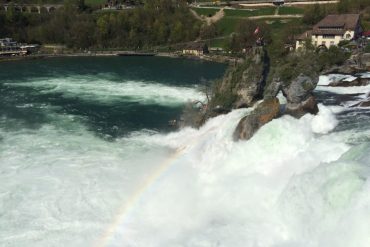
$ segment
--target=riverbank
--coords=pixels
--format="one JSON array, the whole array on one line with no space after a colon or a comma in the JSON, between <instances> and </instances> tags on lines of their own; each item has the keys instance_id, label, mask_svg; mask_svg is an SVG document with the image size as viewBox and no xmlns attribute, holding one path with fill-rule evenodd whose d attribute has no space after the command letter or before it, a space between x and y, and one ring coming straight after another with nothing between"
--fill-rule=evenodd
<instances>
[{"instance_id":1,"label":"riverbank","mask_svg":"<svg viewBox=\"0 0 370 247\"><path fill-rule=\"evenodd\" d=\"M243 59L233 57L215 54L210 55L196 56L190 56L177 53L173 52L146 53L141 52L125 51L103 51L99 52L90 52L66 53L42 54L35 54L24 56L0 57L0 62L14 61L27 60L32 60L52 58L63 57L99 57L122 56L152 56L174 58L183 58L195 60L203 60L211 62L230 64L238 63Z\"/></svg>"}]
</instances>

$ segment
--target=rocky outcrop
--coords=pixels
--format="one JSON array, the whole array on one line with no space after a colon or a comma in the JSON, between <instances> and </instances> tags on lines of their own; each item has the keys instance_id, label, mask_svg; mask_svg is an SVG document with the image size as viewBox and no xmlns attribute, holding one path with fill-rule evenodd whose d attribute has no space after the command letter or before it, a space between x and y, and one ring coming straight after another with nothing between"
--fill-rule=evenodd
<instances>
[{"instance_id":1,"label":"rocky outcrop","mask_svg":"<svg viewBox=\"0 0 370 247\"><path fill-rule=\"evenodd\" d=\"M311 114L316 115L319 111L316 99L315 98L312 94L310 97L303 101L299 103L288 103L285 109L285 111L284 113L292 116L296 118L300 118L306 114L306 113L310 113Z\"/></svg>"},{"instance_id":2,"label":"rocky outcrop","mask_svg":"<svg viewBox=\"0 0 370 247\"><path fill-rule=\"evenodd\" d=\"M251 113L240 120L236 129L233 134L234 140L249 140L257 131L260 127L269 122L278 116L280 112L280 104L278 98L269 98L271 99L266 99L255 108Z\"/></svg>"},{"instance_id":3,"label":"rocky outcrop","mask_svg":"<svg viewBox=\"0 0 370 247\"><path fill-rule=\"evenodd\" d=\"M287 104L285 109L285 113L297 118L301 117L307 113L313 114L317 114L319 110L317 104L316 100L312 93L318 83L319 77L314 75L310 76L301 74L293 80L289 86L283 87L283 93L287 100Z\"/></svg>"},{"instance_id":4,"label":"rocky outcrop","mask_svg":"<svg viewBox=\"0 0 370 247\"><path fill-rule=\"evenodd\" d=\"M215 89L215 94L211 101L211 107L219 106L226 109L250 107L253 106L256 101L262 99L264 86L268 72L269 64L269 60L265 52L262 47L256 47L251 54L242 64L237 64L229 69L223 79L223 80L217 83Z\"/></svg>"},{"instance_id":5,"label":"rocky outcrop","mask_svg":"<svg viewBox=\"0 0 370 247\"><path fill-rule=\"evenodd\" d=\"M261 70L261 66L256 65L258 66L251 66L246 69L242 74L241 80L236 89L236 95L238 96L238 100L235 104L235 108L239 108L248 107L252 106L253 104L260 92L260 85L262 81L263 80Z\"/></svg>"},{"instance_id":6,"label":"rocky outcrop","mask_svg":"<svg viewBox=\"0 0 370 247\"><path fill-rule=\"evenodd\" d=\"M334 66L331 68L327 70L323 71L323 74L352 74L359 73L367 71L370 67L370 53L359 53L354 55L353 55L346 61L342 65L338 66Z\"/></svg>"}]
</instances>

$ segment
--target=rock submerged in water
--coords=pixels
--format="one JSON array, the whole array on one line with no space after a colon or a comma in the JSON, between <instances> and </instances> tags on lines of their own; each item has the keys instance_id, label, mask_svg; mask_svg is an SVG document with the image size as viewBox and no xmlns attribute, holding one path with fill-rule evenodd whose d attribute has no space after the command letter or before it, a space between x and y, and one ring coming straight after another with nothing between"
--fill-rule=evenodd
<instances>
[{"instance_id":1,"label":"rock submerged in water","mask_svg":"<svg viewBox=\"0 0 370 247\"><path fill-rule=\"evenodd\" d=\"M363 78L357 77L359 78L356 78L351 81L345 79L338 81L331 82L328 86L333 87L347 87L362 86L366 86L370 84L370 79L368 78Z\"/></svg>"},{"instance_id":2,"label":"rock submerged in water","mask_svg":"<svg viewBox=\"0 0 370 247\"><path fill-rule=\"evenodd\" d=\"M276 97L274 98L266 99L261 103L248 115L241 119L235 131L233 136L235 141L240 140L249 140L257 131L260 127L269 122L278 116L280 112L280 105L279 101Z\"/></svg>"}]
</instances>

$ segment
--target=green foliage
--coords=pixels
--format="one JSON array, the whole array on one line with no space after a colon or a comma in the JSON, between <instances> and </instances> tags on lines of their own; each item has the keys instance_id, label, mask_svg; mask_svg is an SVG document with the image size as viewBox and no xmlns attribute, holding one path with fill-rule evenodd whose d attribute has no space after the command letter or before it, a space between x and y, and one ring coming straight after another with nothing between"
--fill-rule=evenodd
<instances>
[{"instance_id":1,"label":"green foliage","mask_svg":"<svg viewBox=\"0 0 370 247\"><path fill-rule=\"evenodd\" d=\"M314 25L326 16L327 14L326 8L319 5L319 4L315 4L311 6L307 8L306 8L304 13L303 20L304 23L310 25Z\"/></svg>"},{"instance_id":2,"label":"green foliage","mask_svg":"<svg viewBox=\"0 0 370 247\"><path fill-rule=\"evenodd\" d=\"M343 40L338 43L338 47L343 47L347 46L350 42L349 40Z\"/></svg>"},{"instance_id":3,"label":"green foliage","mask_svg":"<svg viewBox=\"0 0 370 247\"><path fill-rule=\"evenodd\" d=\"M258 23L254 21L246 19L248 20L243 20L238 23L235 32L232 36L230 40L229 46L228 46L230 50L236 53L241 52L243 49L255 46L256 40L262 37L268 43L271 39L271 33L269 28L266 24L262 23ZM259 32L255 34L257 27L259 30Z\"/></svg>"},{"instance_id":4,"label":"green foliage","mask_svg":"<svg viewBox=\"0 0 370 247\"><path fill-rule=\"evenodd\" d=\"M364 50L366 53L370 53L370 43L368 43Z\"/></svg>"},{"instance_id":5,"label":"green foliage","mask_svg":"<svg viewBox=\"0 0 370 247\"><path fill-rule=\"evenodd\" d=\"M310 50L306 50L305 52L301 53L292 53L286 56L277 63L274 63L271 74L270 72L271 77L279 78L286 86L290 84L292 80L299 76L301 74L310 76L314 75L318 75L320 68L317 61L317 55L314 51Z\"/></svg>"},{"instance_id":6,"label":"green foliage","mask_svg":"<svg viewBox=\"0 0 370 247\"><path fill-rule=\"evenodd\" d=\"M201 23L194 18L182 1L162 0L155 0L147 1L143 7L139 7L132 10L109 12L101 12L93 14L88 13L87 8L82 0L71 0L65 1L63 9L59 9L53 14L20 13L12 10L5 13L0 13L0 22L5 24L0 26L0 33L4 36L8 36L23 42L53 43L64 44L76 49L97 48L101 49L112 48L135 49L150 49L155 46L162 45L167 45L180 42L190 41L196 39L199 35ZM212 30L206 30L205 36L212 36Z\"/></svg>"},{"instance_id":7,"label":"green foliage","mask_svg":"<svg viewBox=\"0 0 370 247\"><path fill-rule=\"evenodd\" d=\"M370 6L370 0L340 0L338 4L337 5L337 11L340 13L358 13L364 10L365 8Z\"/></svg>"},{"instance_id":8,"label":"green foliage","mask_svg":"<svg viewBox=\"0 0 370 247\"><path fill-rule=\"evenodd\" d=\"M327 69L333 66L334 65L341 65L350 57L350 53L348 53L344 51L340 48L336 46L332 46L326 51L320 52L318 55L318 63L320 67L321 70Z\"/></svg>"}]
</instances>

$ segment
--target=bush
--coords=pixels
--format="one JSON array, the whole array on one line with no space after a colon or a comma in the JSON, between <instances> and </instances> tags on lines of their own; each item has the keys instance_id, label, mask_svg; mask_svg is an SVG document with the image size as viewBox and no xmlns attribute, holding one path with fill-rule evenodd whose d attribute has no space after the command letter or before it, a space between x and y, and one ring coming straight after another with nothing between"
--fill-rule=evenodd
<instances>
[{"instance_id":1,"label":"bush","mask_svg":"<svg viewBox=\"0 0 370 247\"><path fill-rule=\"evenodd\" d=\"M332 46L326 51L322 51L324 52L319 53L319 60L318 60L321 70L323 70L331 67L334 65L341 65L350 57L350 53L344 51L336 46Z\"/></svg>"},{"instance_id":2,"label":"bush","mask_svg":"<svg viewBox=\"0 0 370 247\"><path fill-rule=\"evenodd\" d=\"M370 53L370 43L368 43L364 50L366 53Z\"/></svg>"}]
</instances>

